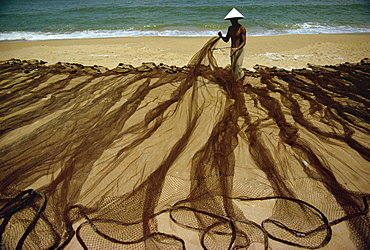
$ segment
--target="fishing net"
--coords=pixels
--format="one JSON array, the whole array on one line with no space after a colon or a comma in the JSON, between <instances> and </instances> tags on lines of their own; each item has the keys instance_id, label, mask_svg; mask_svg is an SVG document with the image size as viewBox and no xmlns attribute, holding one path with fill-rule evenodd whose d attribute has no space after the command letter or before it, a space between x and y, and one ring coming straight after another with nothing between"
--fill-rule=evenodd
<instances>
[{"instance_id":1,"label":"fishing net","mask_svg":"<svg viewBox=\"0 0 370 250\"><path fill-rule=\"evenodd\" d=\"M147 63L137 68L122 64L111 71L99 66L87 67L77 64L60 63L48 66L43 62L11 60L0 63L0 237L2 249L58 249L76 247L88 249L263 249L286 246L314 249L336 244L361 249L369 248L370 231L369 226L370 135L370 68L368 59L360 63L331 66L311 66L307 69L287 70L257 66L254 71L245 71L244 81L237 80L229 68L219 67L212 54L219 38L212 38L192 59L188 65L182 68Z\"/></svg>"}]
</instances>

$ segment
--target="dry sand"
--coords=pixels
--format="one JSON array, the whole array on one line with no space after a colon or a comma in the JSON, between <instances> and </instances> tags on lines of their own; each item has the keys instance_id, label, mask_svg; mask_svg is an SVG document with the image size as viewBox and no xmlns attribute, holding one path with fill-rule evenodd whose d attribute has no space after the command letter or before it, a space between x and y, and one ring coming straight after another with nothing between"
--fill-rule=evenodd
<instances>
[{"instance_id":1,"label":"dry sand","mask_svg":"<svg viewBox=\"0 0 370 250\"><path fill-rule=\"evenodd\" d=\"M130 64L136 67L145 62L163 63L170 65L182 66L186 65L195 53L208 41L210 37L183 38L179 37L126 37L124 38L66 40L37 41L23 42L8 42L0 43L0 60L7 60L11 58L44 60L50 64L59 62L80 63L86 65L96 65L114 68L120 63ZM288 69L306 67L307 63L322 65L332 65L347 62L357 62L365 57L370 57L370 34L321 34L319 35L290 35L276 36L248 37L245 57L243 66L250 71L255 64L280 67ZM229 49L216 50L214 54L220 67L229 64ZM219 41L218 47L226 47L230 44Z\"/></svg>"},{"instance_id":2,"label":"dry sand","mask_svg":"<svg viewBox=\"0 0 370 250\"><path fill-rule=\"evenodd\" d=\"M41 170L35 173L35 181L25 184L20 181L18 186L38 189L42 184L55 182L61 170L76 171L71 180L63 180L63 193L74 195L73 187L80 187L80 179L88 178L89 182L81 184L81 196L77 204L92 205L101 196L120 197L135 188L163 162L190 126L190 119L198 120L189 136L188 145L177 157L164 181L165 191L159 194L162 204L171 204L186 197L190 188L190 166L196 153L209 144L208 140L222 119L227 122L228 107L233 107L236 103L219 85L200 81L198 88L193 87L183 93L182 101L173 101L162 116L155 110L175 95L179 82L161 85L140 96L141 104L137 103L136 89L145 92L146 77L148 77L150 86L156 85L156 79L146 76L134 82L136 74L95 75L43 72L39 77L33 70L31 74L16 69L2 75L1 84L6 87L1 94L7 99L1 103L5 115L1 116L4 136L0 138L0 152L8 152L4 162L14 162L27 167L28 161ZM329 108L319 100L322 96L308 92L312 82L302 75L298 76L307 92L291 93L287 82L278 79L278 73L271 72L272 87L268 91L270 98L258 96L259 89L268 88L255 77L248 78L249 88L243 95L249 118L258 125L258 141L269 149L259 153L270 152L276 166L295 194L325 211L330 221L345 215L331 194L313 178L307 178L304 167L318 167L306 155L281 140L281 127L270 114L262 101L274 100L280 108L285 120L299 131L300 141L313 150L346 190L368 194L369 186L369 162L346 143L332 139L324 139L293 120L292 102L286 98L292 97L304 115L305 119L323 131L341 134L346 132L343 119L327 120ZM50 65L60 62L79 63L86 65L101 65L114 69L120 62L138 67L143 61L180 66L186 65L195 53L210 39L208 38L139 37L125 38L0 43L0 61L12 58L45 60ZM321 65L347 62L357 62L366 57L370 57L370 35L295 35L248 38L244 67L251 70L255 64L288 68L303 68L308 63ZM234 195L255 194L262 196L274 195L274 189L252 152L247 130L250 126L242 121L242 116L235 155ZM271 215L273 203L265 202L245 203L234 201L248 218L259 223ZM164 232L188 238L187 249L200 249L198 234L168 221L165 213L158 227ZM355 247L345 222L332 226L334 236L324 249L350 249ZM340 96L340 90L332 90L332 86L321 87L320 92L333 98L329 101L344 100L343 107L353 106L351 98ZM348 124L355 132L352 138L368 149L369 136L359 125ZM214 53L220 67L228 64L228 48ZM296 249L286 245L270 240L272 249ZM67 249L82 249L75 237ZM197 112L189 113L189 107L204 108L198 118ZM119 203L117 216L126 213L125 207ZM96 235L91 229L89 241L93 245ZM363 97L354 94L361 108ZM124 126L118 127L125 116L129 116ZM11 163L7 171L19 171ZM153 116L153 120L146 125L141 123ZM215 156L222 158L224 154L211 151ZM316 102L322 108L311 111ZM331 71L324 71L326 79L330 78ZM132 80L128 89L120 87ZM103 150L99 148L105 140L107 145ZM226 47L225 43L219 42L217 47ZM122 150L126 145L130 145L128 152ZM338 84L342 83L340 77L336 75ZM132 106L138 108L130 115ZM48 201L57 204L57 198ZM107 129L106 121L112 121ZM144 139L138 145L137 138ZM86 149L78 151L84 144ZM255 249L262 249L260 243ZM116 139L114 133L121 134ZM147 129L154 129L150 134ZM84 168L92 165L90 170ZM222 146L222 141L216 146Z\"/></svg>"}]
</instances>

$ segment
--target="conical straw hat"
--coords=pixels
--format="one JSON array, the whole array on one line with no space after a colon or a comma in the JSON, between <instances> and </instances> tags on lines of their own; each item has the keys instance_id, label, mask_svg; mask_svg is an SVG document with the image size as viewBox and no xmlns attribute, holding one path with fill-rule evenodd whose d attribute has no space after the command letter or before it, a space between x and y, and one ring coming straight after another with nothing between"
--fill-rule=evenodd
<instances>
[{"instance_id":1,"label":"conical straw hat","mask_svg":"<svg viewBox=\"0 0 370 250\"><path fill-rule=\"evenodd\" d=\"M235 18L242 19L244 19L244 17L239 11L234 8L225 16L224 20L227 20Z\"/></svg>"}]
</instances>

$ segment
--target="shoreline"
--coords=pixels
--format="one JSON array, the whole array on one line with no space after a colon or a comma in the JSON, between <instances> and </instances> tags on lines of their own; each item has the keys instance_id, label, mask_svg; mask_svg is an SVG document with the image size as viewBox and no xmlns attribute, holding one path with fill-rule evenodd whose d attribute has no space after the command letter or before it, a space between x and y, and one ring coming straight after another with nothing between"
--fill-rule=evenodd
<instances>
[{"instance_id":1,"label":"shoreline","mask_svg":"<svg viewBox=\"0 0 370 250\"><path fill-rule=\"evenodd\" d=\"M78 63L88 66L96 65L106 67L110 69L114 68L120 63L138 66L145 62L163 63L168 65L185 66L193 56L212 37L190 37L142 36L140 37L101 38L24 41L4 41L0 43L0 60L8 60L12 58L27 60L35 59L45 61L49 64L60 62ZM307 64L332 65L348 62L357 62L366 57L370 57L370 33L349 33L347 34L311 34L260 36L247 36L246 52L243 65L247 70L251 70L256 64L287 69L298 68L304 68ZM223 67L229 64L228 49L215 50L214 55L219 65ZM219 41L217 47L224 47L230 44Z\"/></svg>"},{"instance_id":2,"label":"shoreline","mask_svg":"<svg viewBox=\"0 0 370 250\"><path fill-rule=\"evenodd\" d=\"M52 41L56 41L77 40L82 40L99 39L103 40L106 39L139 38L151 37L152 38L158 37L169 38L210 38L213 36L175 36L159 35L155 36L147 35L142 35L140 36L134 36L112 37L97 37L75 38L68 38L52 39L30 40L23 39L9 40L0 40L0 44L6 43L27 42L33 42ZM289 36L314 35L370 35L370 32L359 32L355 33L313 33L291 34L287 34L265 35L247 35L247 37L268 37ZM215 31L216 37L217 35Z\"/></svg>"}]
</instances>

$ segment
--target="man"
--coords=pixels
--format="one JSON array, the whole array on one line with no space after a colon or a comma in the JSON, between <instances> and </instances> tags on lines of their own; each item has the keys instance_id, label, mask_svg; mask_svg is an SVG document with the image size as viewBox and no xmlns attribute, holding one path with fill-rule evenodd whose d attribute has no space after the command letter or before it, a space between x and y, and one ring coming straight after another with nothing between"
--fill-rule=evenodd
<instances>
[{"instance_id":1,"label":"man","mask_svg":"<svg viewBox=\"0 0 370 250\"><path fill-rule=\"evenodd\" d=\"M224 42L228 42L231 37L231 53L230 51L232 69L239 80L245 75L242 69L242 65L244 57L244 47L246 44L246 29L237 21L245 17L239 12L234 7L226 16L224 19L230 21L232 25L228 29L227 35L224 38L220 31L218 34Z\"/></svg>"}]
</instances>

